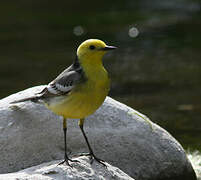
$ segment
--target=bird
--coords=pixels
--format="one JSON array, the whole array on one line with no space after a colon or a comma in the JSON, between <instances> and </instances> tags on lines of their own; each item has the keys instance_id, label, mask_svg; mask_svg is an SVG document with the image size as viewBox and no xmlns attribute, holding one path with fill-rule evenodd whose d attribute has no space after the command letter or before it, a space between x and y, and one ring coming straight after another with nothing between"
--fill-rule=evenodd
<instances>
[{"instance_id":1,"label":"bird","mask_svg":"<svg viewBox=\"0 0 201 180\"><path fill-rule=\"evenodd\" d=\"M90 156L92 162L95 160L101 164L105 165L104 161L96 156L93 150L85 133L84 128L84 122L86 117L92 114L101 106L109 92L110 88L110 79L107 71L103 65L103 56L109 51L117 49L117 47L113 46L109 46L101 40L97 39L89 39L82 42L78 48L77 47L76 57L73 63L38 93L26 98L14 101L11 103L18 103L28 101L44 103L46 107L57 115L62 116L63 122L64 144L64 160L58 165L65 163L70 166L72 165L68 162L79 162L69 158L67 152L67 142L66 138L67 134L67 119L79 119L78 124L80 128L86 142L89 151L88 155Z\"/></svg>"}]
</instances>

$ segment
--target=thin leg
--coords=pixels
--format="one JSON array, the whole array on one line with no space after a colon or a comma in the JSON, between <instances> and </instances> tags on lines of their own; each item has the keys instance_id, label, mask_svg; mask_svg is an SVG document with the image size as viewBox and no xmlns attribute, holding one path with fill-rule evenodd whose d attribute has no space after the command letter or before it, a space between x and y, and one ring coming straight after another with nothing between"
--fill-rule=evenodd
<instances>
[{"instance_id":1,"label":"thin leg","mask_svg":"<svg viewBox=\"0 0 201 180\"><path fill-rule=\"evenodd\" d=\"M90 155L92 159L91 163L93 163L94 158L97 162L98 162L104 165L105 167L106 165L105 166L104 161L96 157L90 145L87 137L84 131L83 124L84 126L84 119L80 119L79 122L79 126L84 137L88 147L89 151L89 155Z\"/></svg>"},{"instance_id":2,"label":"thin leg","mask_svg":"<svg viewBox=\"0 0 201 180\"><path fill-rule=\"evenodd\" d=\"M61 165L61 164L65 163L71 167L72 167L69 163L69 161L74 162L78 162L80 161L70 159L69 157L68 159L67 150L67 141L66 141L67 127L66 120L67 119L63 118L63 125L64 139L64 147L65 151L64 156L64 160L57 165Z\"/></svg>"}]
</instances>

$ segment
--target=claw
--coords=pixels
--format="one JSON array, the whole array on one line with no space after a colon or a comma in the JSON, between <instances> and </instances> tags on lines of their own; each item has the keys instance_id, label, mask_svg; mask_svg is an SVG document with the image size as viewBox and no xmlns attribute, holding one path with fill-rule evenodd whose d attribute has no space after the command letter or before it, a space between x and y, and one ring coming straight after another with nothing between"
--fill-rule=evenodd
<instances>
[{"instance_id":1,"label":"claw","mask_svg":"<svg viewBox=\"0 0 201 180\"><path fill-rule=\"evenodd\" d=\"M67 159L65 159L56 166L58 166L64 164L64 163L70 167L73 168L73 166L69 164L69 160Z\"/></svg>"},{"instance_id":2,"label":"claw","mask_svg":"<svg viewBox=\"0 0 201 180\"><path fill-rule=\"evenodd\" d=\"M80 163L81 162L77 160L67 159L71 162L76 162Z\"/></svg>"},{"instance_id":3,"label":"claw","mask_svg":"<svg viewBox=\"0 0 201 180\"><path fill-rule=\"evenodd\" d=\"M77 160L73 160L69 158L67 158L69 157L65 155L64 160L57 165L65 164L64 163L72 168L74 167L71 165L70 165L69 161L72 162L76 162L80 163L81 162Z\"/></svg>"},{"instance_id":4,"label":"claw","mask_svg":"<svg viewBox=\"0 0 201 180\"><path fill-rule=\"evenodd\" d=\"M99 163L103 165L105 167L107 167L104 160L97 158L95 155L91 154L90 156L91 160L90 164L92 164L94 161L95 160Z\"/></svg>"},{"instance_id":5,"label":"claw","mask_svg":"<svg viewBox=\"0 0 201 180\"><path fill-rule=\"evenodd\" d=\"M108 166L106 165L104 160L98 158L92 153L80 153L79 156L90 156L90 164L93 164L94 160L95 160L99 163L106 167Z\"/></svg>"}]
</instances>

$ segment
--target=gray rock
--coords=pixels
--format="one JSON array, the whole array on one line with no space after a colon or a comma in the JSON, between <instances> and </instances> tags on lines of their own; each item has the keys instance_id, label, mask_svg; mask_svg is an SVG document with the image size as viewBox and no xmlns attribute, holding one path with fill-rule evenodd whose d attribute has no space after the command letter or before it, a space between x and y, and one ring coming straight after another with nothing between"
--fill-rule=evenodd
<instances>
[{"instance_id":1,"label":"gray rock","mask_svg":"<svg viewBox=\"0 0 201 180\"><path fill-rule=\"evenodd\" d=\"M166 131L157 125L151 122L147 117L142 114L123 104L116 101L109 97L107 97L103 105L97 110L95 114L86 119L85 128L90 142L97 156L118 167L131 176L136 179L143 180L151 179L158 180L175 179L192 180L196 179L194 171L181 145ZM63 143L62 118L57 116L44 107L44 105L31 102L26 102L15 104L9 104L9 102L30 96L34 93L38 92L45 86L38 86L23 91L0 100L0 173L4 173L16 171L25 168L45 162L63 158ZM68 120L68 130L67 135L68 147L75 155L79 152L88 152L87 147L77 124L77 120Z\"/></svg>"},{"instance_id":2,"label":"gray rock","mask_svg":"<svg viewBox=\"0 0 201 180\"><path fill-rule=\"evenodd\" d=\"M59 161L54 161L46 163L26 169L15 173L11 173L0 175L0 179L3 180L41 180L89 180L87 179L96 180L134 180L134 179L125 174L125 173L118 168L114 167L107 163L106 162L107 168L100 164L96 162L94 162L91 166L89 157L80 157L78 158L74 158L74 160L78 160L80 162L78 163L72 163L70 164L74 167L72 168L69 166L64 165L60 165L58 166Z\"/></svg>"}]
</instances>

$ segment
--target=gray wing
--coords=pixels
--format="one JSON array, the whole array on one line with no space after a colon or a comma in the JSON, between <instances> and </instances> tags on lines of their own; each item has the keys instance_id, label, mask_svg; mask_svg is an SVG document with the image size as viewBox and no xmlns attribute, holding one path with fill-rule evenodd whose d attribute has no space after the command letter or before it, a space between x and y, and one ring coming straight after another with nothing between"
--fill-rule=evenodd
<instances>
[{"instance_id":1,"label":"gray wing","mask_svg":"<svg viewBox=\"0 0 201 180\"><path fill-rule=\"evenodd\" d=\"M54 96L64 95L69 93L76 85L81 83L85 80L83 71L81 67L74 64L72 65L61 73L56 79L49 83L45 89L43 89L43 91L38 94L41 94L41 96L39 97L44 98Z\"/></svg>"},{"instance_id":2,"label":"gray wing","mask_svg":"<svg viewBox=\"0 0 201 180\"><path fill-rule=\"evenodd\" d=\"M84 72L77 59L76 60L70 67L65 70L54 80L47 85L42 91L38 93L33 96L18 100L11 102L11 104L16 103L32 100L31 101L37 102L38 100L56 96L65 95L72 91L74 87L78 84L83 83L86 79L84 75Z\"/></svg>"},{"instance_id":3,"label":"gray wing","mask_svg":"<svg viewBox=\"0 0 201 180\"><path fill-rule=\"evenodd\" d=\"M21 99L11 102L9 103L12 104L27 101L32 100L30 101L37 102L38 102L38 100L57 96L64 95L70 92L77 84L82 82L83 80L83 74L78 71L69 68L64 71L54 80L47 85L41 92L36 94L33 96Z\"/></svg>"},{"instance_id":4,"label":"gray wing","mask_svg":"<svg viewBox=\"0 0 201 180\"><path fill-rule=\"evenodd\" d=\"M72 90L80 81L81 83L82 78L81 74L75 71L69 71L71 72L67 72L61 76L56 78L55 80L48 84L47 89L50 93L57 95L61 95L66 94Z\"/></svg>"}]
</instances>

